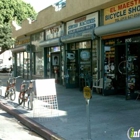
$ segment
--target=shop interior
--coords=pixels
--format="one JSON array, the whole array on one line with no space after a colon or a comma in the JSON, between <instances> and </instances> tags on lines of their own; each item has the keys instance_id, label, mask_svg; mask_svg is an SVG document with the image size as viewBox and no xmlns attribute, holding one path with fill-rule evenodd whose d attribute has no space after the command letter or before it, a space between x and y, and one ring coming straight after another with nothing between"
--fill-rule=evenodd
<instances>
[{"instance_id":1,"label":"shop interior","mask_svg":"<svg viewBox=\"0 0 140 140\"><path fill-rule=\"evenodd\" d=\"M124 42L119 43L115 41L108 41L105 46L104 49L104 95L112 94L123 95L128 99L135 99L137 98L137 94L140 90L140 47L140 43L136 42L125 42L126 40L122 41Z\"/></svg>"}]
</instances>

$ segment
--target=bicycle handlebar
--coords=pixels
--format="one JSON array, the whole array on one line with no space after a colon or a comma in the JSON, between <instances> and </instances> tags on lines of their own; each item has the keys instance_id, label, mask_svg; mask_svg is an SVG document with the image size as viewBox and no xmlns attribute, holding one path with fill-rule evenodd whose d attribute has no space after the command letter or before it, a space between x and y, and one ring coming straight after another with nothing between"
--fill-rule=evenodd
<instances>
[{"instance_id":1,"label":"bicycle handlebar","mask_svg":"<svg viewBox=\"0 0 140 140\"><path fill-rule=\"evenodd\" d=\"M25 82L30 82L32 83L36 80L23 80L23 84Z\"/></svg>"}]
</instances>

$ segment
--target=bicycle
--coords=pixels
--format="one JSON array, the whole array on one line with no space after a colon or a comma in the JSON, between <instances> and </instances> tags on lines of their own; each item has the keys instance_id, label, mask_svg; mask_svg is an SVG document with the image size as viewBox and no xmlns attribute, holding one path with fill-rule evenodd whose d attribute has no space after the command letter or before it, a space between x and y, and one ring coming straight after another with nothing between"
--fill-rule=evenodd
<instances>
[{"instance_id":1,"label":"bicycle","mask_svg":"<svg viewBox=\"0 0 140 140\"><path fill-rule=\"evenodd\" d=\"M18 104L21 105L22 103L24 108L25 106L25 102L28 102L28 109L31 110L33 109L33 104L34 92L33 88L34 88L33 84L34 80L23 80L22 85L21 83L20 91L18 99ZM27 82L28 84L29 85L26 84Z\"/></svg>"},{"instance_id":2,"label":"bicycle","mask_svg":"<svg viewBox=\"0 0 140 140\"><path fill-rule=\"evenodd\" d=\"M10 77L7 81L7 85L5 93L5 98L8 97L9 98L10 96L10 100L13 101L15 100L16 96L16 79L21 77L22 76L19 76L15 77Z\"/></svg>"}]
</instances>

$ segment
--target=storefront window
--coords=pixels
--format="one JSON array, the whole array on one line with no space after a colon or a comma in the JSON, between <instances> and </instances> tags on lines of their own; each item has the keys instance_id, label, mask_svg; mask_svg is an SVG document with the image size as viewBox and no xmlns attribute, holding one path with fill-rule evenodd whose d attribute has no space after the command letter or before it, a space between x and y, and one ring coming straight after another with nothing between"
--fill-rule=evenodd
<instances>
[{"instance_id":1,"label":"storefront window","mask_svg":"<svg viewBox=\"0 0 140 140\"><path fill-rule=\"evenodd\" d=\"M113 46L105 46L104 49L104 57L105 55L104 60L104 89L114 89L114 88L111 82L112 82L112 79L115 78L115 46L111 45Z\"/></svg>"},{"instance_id":2,"label":"storefront window","mask_svg":"<svg viewBox=\"0 0 140 140\"><path fill-rule=\"evenodd\" d=\"M44 52L36 52L35 55L35 61L36 59L35 64L36 62L35 67L36 65L35 70L35 74L38 76L42 76L43 78L44 74L44 63L43 54L42 53Z\"/></svg>"},{"instance_id":3,"label":"storefront window","mask_svg":"<svg viewBox=\"0 0 140 140\"><path fill-rule=\"evenodd\" d=\"M23 76L23 52L19 52L21 53L17 53L17 75Z\"/></svg>"},{"instance_id":4,"label":"storefront window","mask_svg":"<svg viewBox=\"0 0 140 140\"><path fill-rule=\"evenodd\" d=\"M64 65L65 55L64 51L65 53L64 49L64 46L61 46L61 53L62 51L61 56L61 73L60 75L62 82L61 82L64 86L64 79L65 81L64 76Z\"/></svg>"},{"instance_id":5,"label":"storefront window","mask_svg":"<svg viewBox=\"0 0 140 140\"><path fill-rule=\"evenodd\" d=\"M31 43L35 46L34 51L34 59L31 60L34 60L34 65L32 62L32 69L36 71L33 71L33 72L35 75L43 77L44 75L44 61L43 56L44 58L43 53L43 47L42 49L39 45L39 41L40 42L44 40L44 32L40 32L40 33L35 34L31 36Z\"/></svg>"},{"instance_id":6,"label":"storefront window","mask_svg":"<svg viewBox=\"0 0 140 140\"><path fill-rule=\"evenodd\" d=\"M86 42L82 42L76 43L76 49L80 49L91 48L91 41L84 41Z\"/></svg>"},{"instance_id":7,"label":"storefront window","mask_svg":"<svg viewBox=\"0 0 140 140\"><path fill-rule=\"evenodd\" d=\"M30 54L26 52L24 52L24 61L23 68L24 74L24 78L29 78L30 72Z\"/></svg>"}]
</instances>

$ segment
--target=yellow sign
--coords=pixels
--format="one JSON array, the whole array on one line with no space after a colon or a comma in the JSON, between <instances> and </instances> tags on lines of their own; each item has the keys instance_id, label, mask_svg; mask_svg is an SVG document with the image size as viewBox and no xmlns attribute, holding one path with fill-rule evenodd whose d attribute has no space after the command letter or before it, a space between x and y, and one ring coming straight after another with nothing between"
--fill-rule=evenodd
<instances>
[{"instance_id":1,"label":"yellow sign","mask_svg":"<svg viewBox=\"0 0 140 140\"><path fill-rule=\"evenodd\" d=\"M138 17L140 16L140 0L130 0L125 2L124 2L109 8L105 9L104 10L104 24L108 24L120 21L129 19L133 18Z\"/></svg>"},{"instance_id":2,"label":"yellow sign","mask_svg":"<svg viewBox=\"0 0 140 140\"><path fill-rule=\"evenodd\" d=\"M16 41L15 45L17 46L18 45L27 44L25 43L30 43L30 39L26 39L24 40Z\"/></svg>"},{"instance_id":3,"label":"yellow sign","mask_svg":"<svg viewBox=\"0 0 140 140\"><path fill-rule=\"evenodd\" d=\"M92 96L90 87L86 86L86 88L85 86L83 90L84 96L84 98L89 99L91 99Z\"/></svg>"}]
</instances>

